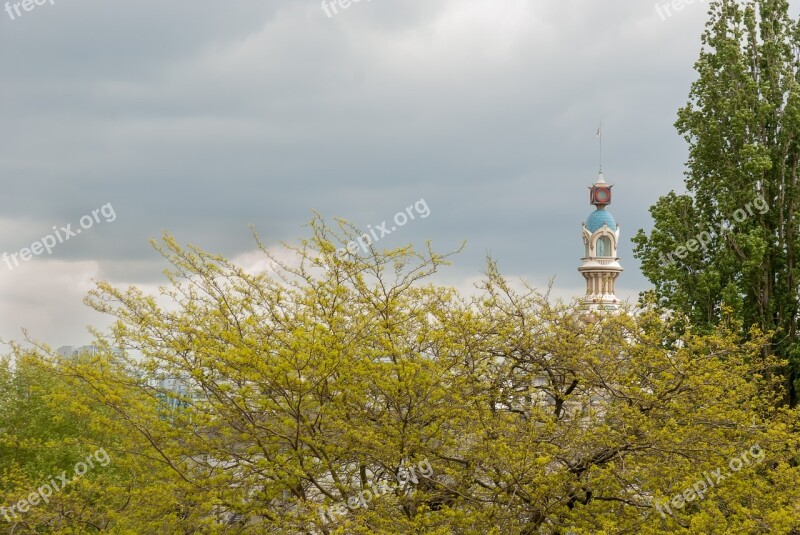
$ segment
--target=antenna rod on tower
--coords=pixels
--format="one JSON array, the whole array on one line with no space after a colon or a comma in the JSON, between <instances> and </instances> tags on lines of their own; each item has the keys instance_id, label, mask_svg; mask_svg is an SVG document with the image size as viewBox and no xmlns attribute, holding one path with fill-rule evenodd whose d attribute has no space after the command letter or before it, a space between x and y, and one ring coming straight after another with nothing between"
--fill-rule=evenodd
<instances>
[{"instance_id":1,"label":"antenna rod on tower","mask_svg":"<svg viewBox=\"0 0 800 535\"><path fill-rule=\"evenodd\" d=\"M602 173L602 121L597 131L597 136L599 139L599 172Z\"/></svg>"}]
</instances>

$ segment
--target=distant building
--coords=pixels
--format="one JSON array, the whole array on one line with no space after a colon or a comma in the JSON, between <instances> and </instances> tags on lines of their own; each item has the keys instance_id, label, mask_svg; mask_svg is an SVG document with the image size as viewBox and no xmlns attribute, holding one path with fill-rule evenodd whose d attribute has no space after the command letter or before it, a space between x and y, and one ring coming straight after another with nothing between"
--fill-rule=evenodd
<instances>
[{"instance_id":1,"label":"distant building","mask_svg":"<svg viewBox=\"0 0 800 535\"><path fill-rule=\"evenodd\" d=\"M57 349L57 355L64 357L71 357L83 354L93 355L97 354L101 350L97 347L92 345L88 345L84 346L62 346Z\"/></svg>"}]
</instances>

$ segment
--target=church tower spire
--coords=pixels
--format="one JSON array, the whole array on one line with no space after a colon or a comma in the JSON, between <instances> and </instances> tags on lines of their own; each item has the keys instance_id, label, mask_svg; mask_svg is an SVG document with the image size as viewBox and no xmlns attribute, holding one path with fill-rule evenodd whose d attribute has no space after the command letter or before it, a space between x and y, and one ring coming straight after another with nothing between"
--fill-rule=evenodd
<instances>
[{"instance_id":1,"label":"church tower spire","mask_svg":"<svg viewBox=\"0 0 800 535\"><path fill-rule=\"evenodd\" d=\"M615 294L615 280L623 270L619 263L618 250L619 227L611 213L604 208L611 203L611 185L607 184L601 171L595 184L590 187L590 203L596 207L582 226L582 234L584 245L584 255L581 265L578 269L586 281L586 293L582 301L584 308L591 310L615 310L619 308L620 301Z\"/></svg>"}]
</instances>

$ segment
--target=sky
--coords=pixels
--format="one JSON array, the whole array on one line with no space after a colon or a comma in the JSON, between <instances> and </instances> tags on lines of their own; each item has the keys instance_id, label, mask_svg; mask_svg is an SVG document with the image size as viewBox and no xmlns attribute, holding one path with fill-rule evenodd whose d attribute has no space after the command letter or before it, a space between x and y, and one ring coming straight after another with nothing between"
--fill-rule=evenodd
<instances>
[{"instance_id":1,"label":"sky","mask_svg":"<svg viewBox=\"0 0 800 535\"><path fill-rule=\"evenodd\" d=\"M619 296L632 301L650 284L640 273L630 240L639 228L650 230L649 207L670 190L682 192L687 146L673 126L678 108L686 103L708 9L701 0L665 12L664 2L573 0L289 0L169 1L31 0L0 2L0 254L18 255L0 263L0 340L19 340L26 328L32 337L55 347L90 343L87 325L103 328L109 321L81 302L97 279L154 292L164 281L165 261L148 243L168 230L179 240L251 265L259 262L250 228L252 224L271 249L310 236L306 225L316 210L329 220L341 216L357 225L396 227L378 243L387 248L430 241L439 252L467 245L435 281L469 291L491 254L504 274L544 288L554 276L554 295L567 299L583 295L585 285L577 270L582 255L581 224L592 210L586 192L598 173L598 124L603 124L603 172L615 190L611 210L621 228ZM427 208L428 215L394 226L394 215L412 206ZM49 246L24 261L19 254L37 241Z\"/></svg>"}]
</instances>

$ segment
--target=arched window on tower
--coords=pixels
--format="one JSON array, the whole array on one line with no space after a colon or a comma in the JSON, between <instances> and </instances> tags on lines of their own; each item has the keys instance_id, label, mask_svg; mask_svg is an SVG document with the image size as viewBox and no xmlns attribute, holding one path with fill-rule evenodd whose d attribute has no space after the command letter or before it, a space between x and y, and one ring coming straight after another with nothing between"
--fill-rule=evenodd
<instances>
[{"instance_id":1,"label":"arched window on tower","mask_svg":"<svg viewBox=\"0 0 800 535\"><path fill-rule=\"evenodd\" d=\"M597 255L599 257L608 257L612 255L611 246L611 240L606 236L602 236L596 241Z\"/></svg>"}]
</instances>

